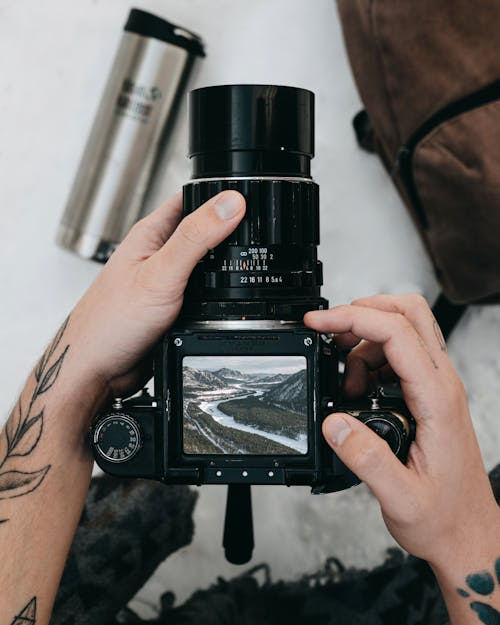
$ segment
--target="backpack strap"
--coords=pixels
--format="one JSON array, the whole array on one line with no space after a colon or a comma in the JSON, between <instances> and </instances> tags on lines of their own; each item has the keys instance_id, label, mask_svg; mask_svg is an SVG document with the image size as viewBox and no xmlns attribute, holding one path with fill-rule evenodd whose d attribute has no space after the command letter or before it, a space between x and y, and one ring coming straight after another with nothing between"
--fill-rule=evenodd
<instances>
[{"instance_id":1,"label":"backpack strap","mask_svg":"<svg viewBox=\"0 0 500 625\"><path fill-rule=\"evenodd\" d=\"M467 309L467 305L463 304L454 304L442 293L440 293L432 308L433 313L442 331L445 340L447 340L451 333L462 317ZM353 117L352 124L359 147L367 152L372 153L376 152L375 141L375 135L371 120L366 110L362 109Z\"/></svg>"},{"instance_id":2,"label":"backpack strap","mask_svg":"<svg viewBox=\"0 0 500 625\"><path fill-rule=\"evenodd\" d=\"M467 304L454 304L442 293L440 293L432 308L433 313L440 327L446 341L464 314L467 308Z\"/></svg>"},{"instance_id":3,"label":"backpack strap","mask_svg":"<svg viewBox=\"0 0 500 625\"><path fill-rule=\"evenodd\" d=\"M375 134L371 120L366 110L363 109L356 114L352 120L352 124L359 147L370 153L376 153L375 140Z\"/></svg>"}]
</instances>

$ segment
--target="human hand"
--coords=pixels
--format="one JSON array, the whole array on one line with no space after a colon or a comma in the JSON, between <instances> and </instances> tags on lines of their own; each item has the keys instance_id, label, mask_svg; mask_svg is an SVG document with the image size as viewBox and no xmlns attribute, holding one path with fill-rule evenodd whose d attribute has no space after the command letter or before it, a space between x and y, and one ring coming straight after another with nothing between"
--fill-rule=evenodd
<instances>
[{"instance_id":1,"label":"human hand","mask_svg":"<svg viewBox=\"0 0 500 625\"><path fill-rule=\"evenodd\" d=\"M208 251L226 238L237 226L246 211L244 197L235 191L224 191L209 200L202 206L179 222L182 210L182 194L178 193L154 212L136 223L71 314L66 333L67 340L72 343L73 365L77 367L79 379L93 386L100 385L107 396L125 396L136 390L141 381L146 381L150 370L148 352L175 320L181 308L185 286L194 266Z\"/></svg>"},{"instance_id":2,"label":"human hand","mask_svg":"<svg viewBox=\"0 0 500 625\"><path fill-rule=\"evenodd\" d=\"M209 249L217 245L235 229L245 212L244 197L235 191L226 191L217 195L180 222L182 199L179 193L153 213L136 224L56 334L30 375L0 437L0 490L2 531L0 538L2 565L0 572L0 612L15 622L33 622L36 611L37 623L48 623L54 599L66 558L85 501L93 463L86 436L91 420L110 396L125 396L137 388L143 376L140 365L152 347L175 320L180 310L185 286L193 268Z\"/></svg>"},{"instance_id":3,"label":"human hand","mask_svg":"<svg viewBox=\"0 0 500 625\"><path fill-rule=\"evenodd\" d=\"M366 393L371 372L383 369L386 375L388 365L400 380L406 402L417 423L416 440L411 446L406 467L394 455L387 444L366 426L347 414L331 414L323 423L323 432L328 443L343 462L370 487L380 503L384 520L390 532L403 548L437 567L449 565L450 559L456 563L458 558L470 558L474 550L485 550L485 537L492 528L499 528L500 517L482 460L469 412L465 390L447 354L442 334L425 300L419 296L376 296L357 300L351 305L307 313L304 323L318 331L336 333L336 344L341 348L354 348L348 356L345 381L345 394L352 397Z\"/></svg>"}]
</instances>

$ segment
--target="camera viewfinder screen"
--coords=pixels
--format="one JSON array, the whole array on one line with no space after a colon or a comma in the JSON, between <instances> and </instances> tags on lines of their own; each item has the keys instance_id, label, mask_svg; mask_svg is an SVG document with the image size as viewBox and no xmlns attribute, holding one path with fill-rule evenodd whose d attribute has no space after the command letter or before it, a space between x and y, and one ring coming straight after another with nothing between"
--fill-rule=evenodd
<instances>
[{"instance_id":1,"label":"camera viewfinder screen","mask_svg":"<svg viewBox=\"0 0 500 625\"><path fill-rule=\"evenodd\" d=\"M303 455L307 453L307 391L306 358L302 356L186 356L183 360L183 453L195 455L237 454L248 455Z\"/></svg>"}]
</instances>

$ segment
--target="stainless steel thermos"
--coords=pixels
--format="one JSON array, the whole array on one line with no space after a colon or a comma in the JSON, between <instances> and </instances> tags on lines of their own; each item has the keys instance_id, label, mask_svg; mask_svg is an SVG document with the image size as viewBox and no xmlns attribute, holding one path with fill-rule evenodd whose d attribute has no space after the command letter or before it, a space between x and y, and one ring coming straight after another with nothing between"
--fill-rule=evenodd
<instances>
[{"instance_id":1,"label":"stainless steel thermos","mask_svg":"<svg viewBox=\"0 0 500 625\"><path fill-rule=\"evenodd\" d=\"M197 35L142 10L132 9L129 16L94 122L57 234L57 243L84 257L105 262L140 215L144 199L157 157L165 142L194 61L204 55L203 43Z\"/></svg>"}]
</instances>

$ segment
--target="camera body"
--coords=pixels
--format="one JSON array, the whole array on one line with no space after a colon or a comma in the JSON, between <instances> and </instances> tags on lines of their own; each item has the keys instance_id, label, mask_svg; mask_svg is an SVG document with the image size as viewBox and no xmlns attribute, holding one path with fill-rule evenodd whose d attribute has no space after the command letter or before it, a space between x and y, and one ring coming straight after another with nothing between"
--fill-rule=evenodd
<instances>
[{"instance_id":1,"label":"camera body","mask_svg":"<svg viewBox=\"0 0 500 625\"><path fill-rule=\"evenodd\" d=\"M359 482L327 445L321 432L322 420L333 411L349 412L371 427L386 439L397 456L404 462L415 429L414 422L401 399L381 395L348 403L340 403L338 359L331 337L318 334L300 324L252 329L219 325L212 327L200 324L178 328L168 335L158 347L155 363L155 396L145 394L114 406L96 422L91 436L96 462L106 472L119 477L139 477L179 484L226 484L295 485L310 486L315 494L345 489ZM268 370L271 362L271 373L254 373Z\"/></svg>"},{"instance_id":2,"label":"camera body","mask_svg":"<svg viewBox=\"0 0 500 625\"><path fill-rule=\"evenodd\" d=\"M96 461L104 471L118 476L152 478L166 483L243 485L248 484L308 485L316 494L340 490L359 482L326 444L321 432L323 419L333 411L348 411L383 437L403 463L415 432L414 422L400 397L379 395L347 403L342 400L338 354L330 336L317 334L302 323L307 311L326 309L329 303L321 296L322 266L316 255L319 242L319 188L310 176L310 162L314 152L314 95L307 90L269 85L232 85L194 90L190 95L190 155L193 165L193 179L184 186L184 215L189 214L219 192L229 189L239 191L246 199L246 214L234 232L200 261L190 277L180 318L157 347L154 362L154 393L116 403L111 411L100 416L92 428L91 439Z\"/></svg>"}]
</instances>

